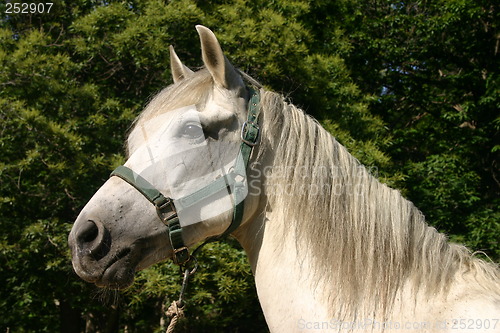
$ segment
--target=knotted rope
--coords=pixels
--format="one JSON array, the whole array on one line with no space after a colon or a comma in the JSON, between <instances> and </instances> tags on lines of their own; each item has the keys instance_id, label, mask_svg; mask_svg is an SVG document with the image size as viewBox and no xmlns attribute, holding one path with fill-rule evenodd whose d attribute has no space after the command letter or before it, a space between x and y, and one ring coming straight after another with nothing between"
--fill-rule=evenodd
<instances>
[{"instance_id":1,"label":"knotted rope","mask_svg":"<svg viewBox=\"0 0 500 333\"><path fill-rule=\"evenodd\" d=\"M166 333L173 333L175 329L175 327L179 319L184 317L184 306L179 306L180 301L173 301L169 308L167 309L166 314L167 317L171 318L169 326L167 328Z\"/></svg>"}]
</instances>

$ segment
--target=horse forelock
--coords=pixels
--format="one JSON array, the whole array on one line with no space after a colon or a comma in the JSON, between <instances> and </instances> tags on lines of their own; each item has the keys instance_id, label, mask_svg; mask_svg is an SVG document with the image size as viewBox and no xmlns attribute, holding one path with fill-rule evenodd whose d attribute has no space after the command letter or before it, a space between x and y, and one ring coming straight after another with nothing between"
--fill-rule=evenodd
<instances>
[{"instance_id":1,"label":"horse forelock","mask_svg":"<svg viewBox=\"0 0 500 333\"><path fill-rule=\"evenodd\" d=\"M159 114L173 110L182 107L195 104L196 105L203 105L212 92L214 83L211 75L206 69L202 69L196 72L195 72L178 82L167 87L158 93L148 104L140 116L140 120L147 120L152 118Z\"/></svg>"},{"instance_id":2,"label":"horse forelock","mask_svg":"<svg viewBox=\"0 0 500 333\"><path fill-rule=\"evenodd\" d=\"M291 237L297 245L298 257L313 257L310 274L330 293L327 297L332 309L341 309L343 316L378 313L384 316L389 312L398 292L409 283L415 291L430 294L446 290L450 280L462 267L481 266L481 270L498 277L498 270L493 266L472 257L466 248L448 243L445 236L426 224L423 214L397 191L381 183L339 143L311 117L293 105L286 102L281 95L267 91L262 94L262 138L257 161L263 160L268 151L272 154L272 166L266 166L266 178L263 188L273 215L279 217L276 243L279 248L284 238Z\"/></svg>"},{"instance_id":3,"label":"horse forelock","mask_svg":"<svg viewBox=\"0 0 500 333\"><path fill-rule=\"evenodd\" d=\"M212 93L214 83L212 77L206 68L202 68L174 84L172 84L161 90L148 101L144 109L134 121L128 133L127 156L129 152L130 140L130 135L138 125L164 113L183 107L191 105L196 105L198 110L202 110L206 102Z\"/></svg>"}]
</instances>

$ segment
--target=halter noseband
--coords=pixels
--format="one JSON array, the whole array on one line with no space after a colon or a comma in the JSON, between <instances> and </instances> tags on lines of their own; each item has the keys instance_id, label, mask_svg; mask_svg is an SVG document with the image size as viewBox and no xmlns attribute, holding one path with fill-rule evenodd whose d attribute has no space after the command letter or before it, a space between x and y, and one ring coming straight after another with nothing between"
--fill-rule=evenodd
<instances>
[{"instance_id":1,"label":"halter noseband","mask_svg":"<svg viewBox=\"0 0 500 333\"><path fill-rule=\"evenodd\" d=\"M218 178L208 185L184 197L177 199L166 197L144 178L126 166L119 166L111 173L110 177L115 176L120 177L135 188L149 200L156 208L159 218L168 228L169 236L173 251L173 262L179 265L184 265L192 258L182 238L182 228L179 221L178 212L218 193L224 189L228 189L232 193L233 207L233 216L230 226L220 235L209 238L206 242L221 238L231 233L241 224L244 210L244 182L246 178L246 171L252 150L257 143L260 130L258 123L260 95L258 91L250 88L251 96L248 103L248 111L247 120L242 124L240 150L234 166L229 173Z\"/></svg>"}]
</instances>

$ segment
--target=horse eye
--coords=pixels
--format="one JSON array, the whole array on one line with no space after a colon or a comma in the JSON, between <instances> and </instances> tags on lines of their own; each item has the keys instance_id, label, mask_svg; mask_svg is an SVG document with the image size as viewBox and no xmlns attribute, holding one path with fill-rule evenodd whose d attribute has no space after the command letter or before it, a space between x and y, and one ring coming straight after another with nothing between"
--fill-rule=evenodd
<instances>
[{"instance_id":1,"label":"horse eye","mask_svg":"<svg viewBox=\"0 0 500 333\"><path fill-rule=\"evenodd\" d=\"M182 133L183 136L190 139L195 139L199 138L204 135L202 127L196 124L188 124L184 126Z\"/></svg>"}]
</instances>

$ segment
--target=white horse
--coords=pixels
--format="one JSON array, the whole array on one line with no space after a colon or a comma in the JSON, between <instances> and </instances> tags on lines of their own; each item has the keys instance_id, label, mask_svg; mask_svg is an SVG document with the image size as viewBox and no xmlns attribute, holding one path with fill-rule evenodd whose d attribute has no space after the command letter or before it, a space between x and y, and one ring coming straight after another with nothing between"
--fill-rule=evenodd
<instances>
[{"instance_id":1,"label":"white horse","mask_svg":"<svg viewBox=\"0 0 500 333\"><path fill-rule=\"evenodd\" d=\"M122 288L131 285L136 271L168 258L182 262L189 258L188 249L198 242L223 233L238 219L242 221L232 233L246 251L254 274L259 298L270 332L500 332L500 273L497 265L477 259L463 246L448 243L446 237L427 225L421 212L398 192L377 181L357 160L313 119L275 93L260 88L256 93L246 87L242 77L256 83L235 69L224 55L214 33L202 26L197 26L205 69L193 72L184 66L171 47L171 62L174 84L161 91L149 104L136 121L127 141L128 159L123 170L129 174L110 178L98 191L81 212L69 236L75 270L84 280L103 286ZM160 193L173 199L162 204L170 208L159 213L163 221L175 221L166 227L151 204ZM255 125L248 118L247 104L253 104L257 111ZM182 208L183 199L199 195L201 189L207 193ZM244 193L239 197L233 194L237 182L244 185ZM252 155L242 164L237 157L244 149ZM230 178L238 166L248 173ZM249 139L242 133L253 127L255 136ZM212 183L223 184L226 191L213 190ZM244 205L239 219L236 206L241 199ZM248 101L256 95L256 103Z\"/></svg>"}]
</instances>

